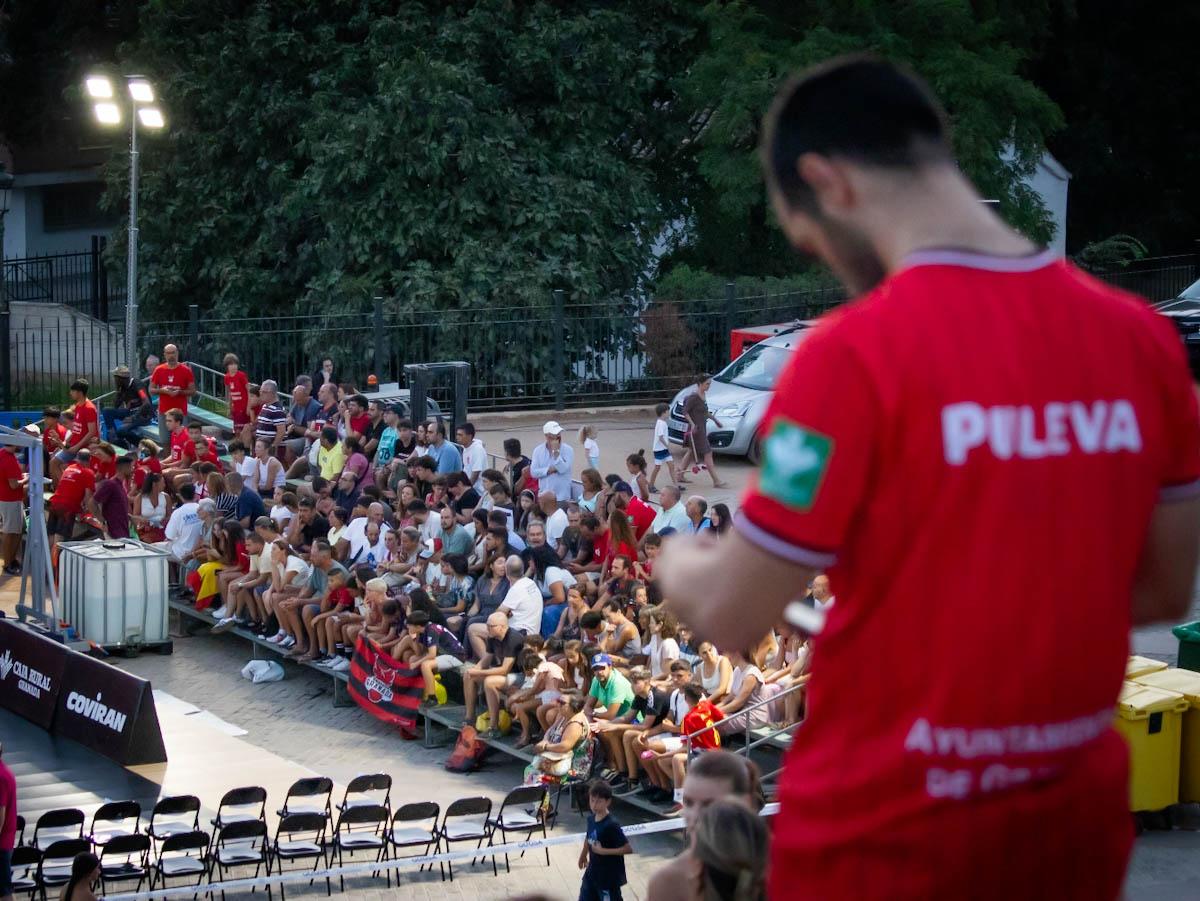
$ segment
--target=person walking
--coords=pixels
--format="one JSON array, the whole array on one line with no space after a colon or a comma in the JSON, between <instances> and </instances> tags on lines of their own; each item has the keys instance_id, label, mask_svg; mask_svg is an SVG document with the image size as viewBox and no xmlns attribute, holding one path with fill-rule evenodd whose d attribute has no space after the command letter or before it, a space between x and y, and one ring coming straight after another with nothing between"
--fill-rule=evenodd
<instances>
[{"instance_id":1,"label":"person walking","mask_svg":"<svg viewBox=\"0 0 1200 901\"><path fill-rule=\"evenodd\" d=\"M697 381L695 391L687 395L683 403L683 415L688 424L688 438L686 442L685 453L679 465L677 480L679 484L686 484L690 481L684 475L693 462L702 463L706 467L713 482L714 487L720 489L729 487L726 483L721 482L715 467L712 448L707 435L707 422L711 418L719 429L723 425L708 409L705 399L712 381L709 376L703 375Z\"/></svg>"},{"instance_id":2,"label":"person walking","mask_svg":"<svg viewBox=\"0 0 1200 901\"><path fill-rule=\"evenodd\" d=\"M763 460L732 529L719 542L679 535L664 545L655 580L682 620L723 647L751 646L784 616L801 617L790 605L816 573L827 570L837 602L823 609L824 628L815 638L804 728L796 734L780 784L770 871L770 896L786 898L801 886L808 897L1005 899L1029 893L1064 899L1114 899L1120 894L1132 844L1126 744L1112 728L1113 708L1124 676L1130 626L1183 617L1190 603L1200 547L1200 417L1183 347L1172 324L1139 299L1098 282L1009 228L979 196L955 161L945 113L917 77L877 57L857 56L830 61L783 88L767 118L762 153L771 202L789 243L822 259L857 298L822 319L795 351L762 422ZM887 673L887 679L863 681L863 672Z\"/></svg>"}]
</instances>

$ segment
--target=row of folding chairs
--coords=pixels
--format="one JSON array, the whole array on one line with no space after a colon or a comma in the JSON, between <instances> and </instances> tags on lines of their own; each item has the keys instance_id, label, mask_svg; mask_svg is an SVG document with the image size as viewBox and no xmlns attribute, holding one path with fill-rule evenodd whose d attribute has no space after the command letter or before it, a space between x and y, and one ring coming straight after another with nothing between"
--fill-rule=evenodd
<instances>
[{"instance_id":1,"label":"row of folding chairs","mask_svg":"<svg viewBox=\"0 0 1200 901\"><path fill-rule=\"evenodd\" d=\"M209 834L199 827L200 800L194 796L163 797L154 807L145 830L140 830L141 808L133 801L105 804L93 815L90 831L84 836L85 815L75 808L49 811L38 818L30 844L25 843L23 818L18 818L19 843L13 854L14 890L46 898L47 890L67 883L75 854L93 850L100 858L103 883L136 882L135 893L145 883L166 887L170 879L224 880L226 869L254 865L254 874L295 868L294 863L309 864L314 871L362 853L373 854L376 863L398 860L401 850L420 848L418 856L452 849L453 844L474 842L477 850L515 832L531 839L538 832L547 837L548 792L543 786L520 787L509 792L493 816L493 802L484 796L459 799L442 810L435 802L408 803L391 811L390 776L377 774L352 780L334 818L331 802L332 781L321 776L297 781L288 792L272 841L267 831L265 790L254 787L238 788L224 794ZM442 878L453 877L453 865L439 865ZM381 867L391 887L390 868ZM493 874L499 870L493 855ZM505 853L506 872L511 864Z\"/></svg>"}]
</instances>

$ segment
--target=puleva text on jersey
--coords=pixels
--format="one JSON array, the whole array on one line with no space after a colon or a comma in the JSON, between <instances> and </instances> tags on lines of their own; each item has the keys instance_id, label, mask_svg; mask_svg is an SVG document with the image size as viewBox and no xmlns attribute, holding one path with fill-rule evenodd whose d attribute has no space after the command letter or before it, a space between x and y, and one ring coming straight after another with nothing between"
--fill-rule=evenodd
<instances>
[{"instance_id":1,"label":"puleva text on jersey","mask_svg":"<svg viewBox=\"0 0 1200 901\"><path fill-rule=\"evenodd\" d=\"M1039 459L1078 453L1092 454L1129 452L1138 453L1142 448L1142 439L1136 412L1131 402L1124 399L1106 400L1049 402L1040 407L1029 405L1006 405L986 406L970 401L943 406L941 416L945 459L948 464L958 466L965 464L972 450L987 448L996 459Z\"/></svg>"}]
</instances>

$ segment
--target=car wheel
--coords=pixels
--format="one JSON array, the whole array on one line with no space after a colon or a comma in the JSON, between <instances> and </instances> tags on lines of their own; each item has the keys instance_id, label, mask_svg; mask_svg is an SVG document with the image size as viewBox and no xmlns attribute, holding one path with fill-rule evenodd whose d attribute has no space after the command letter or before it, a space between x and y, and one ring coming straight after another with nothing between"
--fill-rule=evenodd
<instances>
[{"instance_id":1,"label":"car wheel","mask_svg":"<svg viewBox=\"0 0 1200 901\"><path fill-rule=\"evenodd\" d=\"M747 450L746 456L749 462L753 465L758 466L761 461L761 443L760 438L756 435L751 441Z\"/></svg>"}]
</instances>

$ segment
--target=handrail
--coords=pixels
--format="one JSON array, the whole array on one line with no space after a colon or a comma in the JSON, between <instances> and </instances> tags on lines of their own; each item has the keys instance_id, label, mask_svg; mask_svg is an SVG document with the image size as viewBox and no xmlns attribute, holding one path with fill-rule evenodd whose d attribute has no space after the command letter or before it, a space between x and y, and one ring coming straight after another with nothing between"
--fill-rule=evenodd
<instances>
[{"instance_id":1,"label":"handrail","mask_svg":"<svg viewBox=\"0 0 1200 901\"><path fill-rule=\"evenodd\" d=\"M773 730L772 734L752 742L750 738L751 728L751 712L775 702L807 686L808 680L794 682L782 691L770 697L746 706L730 715L730 719L745 714L745 746L743 750L748 757L750 749L771 740L784 733L790 734L800 723L790 724L778 730ZM725 720L723 719L705 728L685 736L685 749L690 757L692 742L697 736L716 730Z\"/></svg>"},{"instance_id":2,"label":"handrail","mask_svg":"<svg viewBox=\"0 0 1200 901\"><path fill-rule=\"evenodd\" d=\"M195 394L209 401L223 406L228 412L228 399L225 395L224 388L224 373L207 366L190 361L186 361L183 363L191 369L195 378L196 390Z\"/></svg>"}]
</instances>

